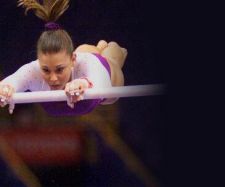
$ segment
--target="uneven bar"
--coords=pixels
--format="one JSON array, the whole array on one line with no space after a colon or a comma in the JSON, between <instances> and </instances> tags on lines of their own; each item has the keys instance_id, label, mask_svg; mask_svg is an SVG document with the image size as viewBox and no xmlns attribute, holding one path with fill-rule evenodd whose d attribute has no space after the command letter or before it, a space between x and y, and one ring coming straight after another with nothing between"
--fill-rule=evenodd
<instances>
[{"instance_id":1,"label":"uneven bar","mask_svg":"<svg viewBox=\"0 0 225 187\"><path fill-rule=\"evenodd\" d=\"M86 90L84 94L84 99L90 99L109 98L115 98L128 97L147 96L156 95L160 95L164 94L165 86L162 84L150 84L148 85L139 85L123 86L119 87L101 88L91 88ZM31 92L15 93L12 98L12 100L14 104L21 103L34 103L47 102L66 101L67 97L64 91L62 90L58 90L54 91L39 91Z\"/></svg>"}]
</instances>

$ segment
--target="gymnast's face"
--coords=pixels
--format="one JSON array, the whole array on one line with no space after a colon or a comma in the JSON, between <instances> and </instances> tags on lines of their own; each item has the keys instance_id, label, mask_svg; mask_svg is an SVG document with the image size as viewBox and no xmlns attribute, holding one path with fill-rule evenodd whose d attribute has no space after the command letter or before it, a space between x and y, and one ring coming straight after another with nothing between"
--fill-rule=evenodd
<instances>
[{"instance_id":1,"label":"gymnast's face","mask_svg":"<svg viewBox=\"0 0 225 187\"><path fill-rule=\"evenodd\" d=\"M69 55L64 51L62 51L62 52L50 54L44 54L40 53L38 56L42 76L46 82L47 82L51 89L52 90L61 90L65 88L66 83L70 81L71 77L71 69L74 65L75 59L76 58Z\"/></svg>"}]
</instances>

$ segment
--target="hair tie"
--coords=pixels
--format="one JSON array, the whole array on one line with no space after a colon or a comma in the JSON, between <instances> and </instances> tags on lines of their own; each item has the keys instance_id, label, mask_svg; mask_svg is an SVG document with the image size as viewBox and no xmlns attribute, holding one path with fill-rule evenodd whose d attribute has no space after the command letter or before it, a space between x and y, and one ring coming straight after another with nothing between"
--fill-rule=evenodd
<instances>
[{"instance_id":1,"label":"hair tie","mask_svg":"<svg viewBox=\"0 0 225 187\"><path fill-rule=\"evenodd\" d=\"M45 29L50 30L56 30L61 29L60 25L54 22L49 22L45 24Z\"/></svg>"}]
</instances>

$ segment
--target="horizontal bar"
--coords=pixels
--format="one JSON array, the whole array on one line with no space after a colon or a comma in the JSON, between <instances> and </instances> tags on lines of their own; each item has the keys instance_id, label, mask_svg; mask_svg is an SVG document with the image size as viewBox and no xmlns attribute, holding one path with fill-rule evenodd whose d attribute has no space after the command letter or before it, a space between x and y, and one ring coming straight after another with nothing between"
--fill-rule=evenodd
<instances>
[{"instance_id":1,"label":"horizontal bar","mask_svg":"<svg viewBox=\"0 0 225 187\"><path fill-rule=\"evenodd\" d=\"M122 86L118 87L102 88L93 88L85 90L84 97L84 99L91 99L112 98L131 97L142 96L159 95L164 94L164 85L160 84L150 84L148 85L144 85ZM67 97L64 90L57 90L55 91L43 91L25 92L17 93L13 94L12 100L14 104L21 103L32 103L47 102L66 101Z\"/></svg>"}]
</instances>

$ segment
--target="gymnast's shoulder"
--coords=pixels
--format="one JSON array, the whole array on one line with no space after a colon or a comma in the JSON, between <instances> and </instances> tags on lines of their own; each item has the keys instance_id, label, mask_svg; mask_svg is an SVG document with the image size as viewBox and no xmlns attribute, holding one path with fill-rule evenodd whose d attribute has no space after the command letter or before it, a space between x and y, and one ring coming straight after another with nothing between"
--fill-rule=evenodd
<instances>
[{"instance_id":1,"label":"gymnast's shoulder","mask_svg":"<svg viewBox=\"0 0 225 187\"><path fill-rule=\"evenodd\" d=\"M32 61L21 66L15 73L24 74L33 74L37 75L35 74L40 74L41 71L40 66L38 60L33 60L35 61Z\"/></svg>"},{"instance_id":2,"label":"gymnast's shoulder","mask_svg":"<svg viewBox=\"0 0 225 187\"><path fill-rule=\"evenodd\" d=\"M37 59L33 61L32 61L21 66L21 67L26 68L31 68L40 69L40 67L38 59Z\"/></svg>"}]
</instances>

